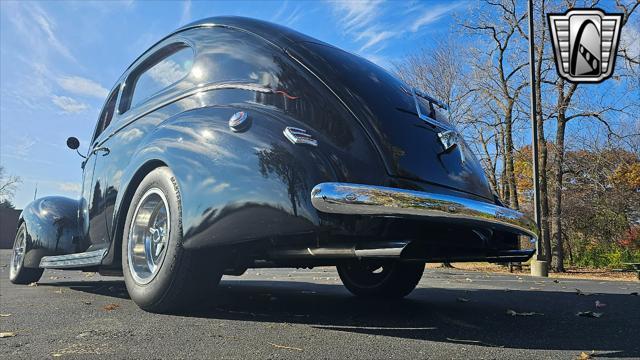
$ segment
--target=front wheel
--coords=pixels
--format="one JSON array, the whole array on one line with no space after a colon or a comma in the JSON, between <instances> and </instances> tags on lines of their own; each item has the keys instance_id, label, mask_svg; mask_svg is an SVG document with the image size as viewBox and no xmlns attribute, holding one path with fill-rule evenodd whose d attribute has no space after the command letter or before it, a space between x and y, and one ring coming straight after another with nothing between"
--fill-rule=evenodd
<instances>
[{"instance_id":1,"label":"front wheel","mask_svg":"<svg viewBox=\"0 0 640 360\"><path fill-rule=\"evenodd\" d=\"M343 283L348 290L355 295L363 297L400 298L404 297L414 290L420 280L424 270L424 263L392 261L385 262L369 260L354 260L343 263L337 266L338 273Z\"/></svg>"},{"instance_id":2,"label":"front wheel","mask_svg":"<svg viewBox=\"0 0 640 360\"><path fill-rule=\"evenodd\" d=\"M24 266L24 258L29 246L27 227L24 222L18 228L14 242L10 266L10 281L15 284L29 284L38 281L42 276L44 269L38 268L28 268Z\"/></svg>"},{"instance_id":3,"label":"front wheel","mask_svg":"<svg viewBox=\"0 0 640 360\"><path fill-rule=\"evenodd\" d=\"M183 309L204 295L208 294L216 287L222 275L221 266L204 254L198 254L185 250L183 246L180 194L175 178L169 168L163 167L152 171L141 181L130 204L124 229L122 248L122 264L126 287L132 300L142 309L152 312L170 312Z\"/></svg>"}]
</instances>

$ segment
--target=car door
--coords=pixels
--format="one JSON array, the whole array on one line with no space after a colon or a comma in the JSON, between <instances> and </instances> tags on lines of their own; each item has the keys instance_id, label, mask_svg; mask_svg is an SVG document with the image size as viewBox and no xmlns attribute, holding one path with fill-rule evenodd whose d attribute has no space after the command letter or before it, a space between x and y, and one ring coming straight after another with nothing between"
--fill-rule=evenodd
<instances>
[{"instance_id":1,"label":"car door","mask_svg":"<svg viewBox=\"0 0 640 360\"><path fill-rule=\"evenodd\" d=\"M110 151L104 144L103 132L109 125L113 117L120 87L118 85L110 94L100 115L84 165L81 206L81 212L80 217L84 238L79 252L96 250L104 248L109 240L105 217L105 206L106 190L103 178L96 176L96 169L102 162L107 161L106 157Z\"/></svg>"}]
</instances>

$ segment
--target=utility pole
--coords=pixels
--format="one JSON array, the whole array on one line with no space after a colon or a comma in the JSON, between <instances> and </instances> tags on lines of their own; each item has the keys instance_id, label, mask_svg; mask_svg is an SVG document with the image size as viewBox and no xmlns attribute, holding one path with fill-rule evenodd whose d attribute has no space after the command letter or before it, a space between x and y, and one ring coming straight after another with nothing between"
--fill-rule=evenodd
<instances>
[{"instance_id":1,"label":"utility pole","mask_svg":"<svg viewBox=\"0 0 640 360\"><path fill-rule=\"evenodd\" d=\"M539 238L541 232L539 178L538 174L539 170L538 155L538 134L536 120L537 111L536 106L535 67L535 51L534 40L535 36L534 27L534 17L533 0L528 0L529 45L530 67L530 113L532 132L532 162L533 189L534 195L533 199L534 205L534 216ZM531 260L531 276L548 277L548 264L542 256L541 245L539 239L536 242L536 253L535 258Z\"/></svg>"}]
</instances>

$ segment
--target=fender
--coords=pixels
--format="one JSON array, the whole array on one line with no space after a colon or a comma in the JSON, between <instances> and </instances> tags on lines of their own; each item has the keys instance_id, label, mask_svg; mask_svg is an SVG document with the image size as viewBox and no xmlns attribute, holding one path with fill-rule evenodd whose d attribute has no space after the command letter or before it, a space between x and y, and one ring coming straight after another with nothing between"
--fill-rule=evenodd
<instances>
[{"instance_id":1,"label":"fender","mask_svg":"<svg viewBox=\"0 0 640 360\"><path fill-rule=\"evenodd\" d=\"M77 248L80 243L81 234L78 219L79 200L56 196L50 196L35 200L27 205L20 214L18 224L25 222L27 233L28 250L25 255L24 266L31 268L39 268L40 261L43 256L57 255L74 253L83 251Z\"/></svg>"},{"instance_id":2,"label":"fender","mask_svg":"<svg viewBox=\"0 0 640 360\"><path fill-rule=\"evenodd\" d=\"M149 171L158 166L168 166L174 174L174 182L179 190L182 208L184 247L196 249L240 243L257 239L256 234L263 238L295 236L315 236L320 230L320 218L310 200L311 189L318 183L349 178L349 166L336 166L334 152L339 151L321 131L293 118L276 108L245 104L235 106L211 106L186 111L167 119L142 139L123 173L114 209L111 249L102 264L110 264L115 259L116 242L123 237L119 232L123 226L129 201L138 183ZM319 146L292 144L282 132L288 126L303 128L319 141ZM234 132L229 128L228 119L239 110L249 113L250 127L242 132Z\"/></svg>"}]
</instances>

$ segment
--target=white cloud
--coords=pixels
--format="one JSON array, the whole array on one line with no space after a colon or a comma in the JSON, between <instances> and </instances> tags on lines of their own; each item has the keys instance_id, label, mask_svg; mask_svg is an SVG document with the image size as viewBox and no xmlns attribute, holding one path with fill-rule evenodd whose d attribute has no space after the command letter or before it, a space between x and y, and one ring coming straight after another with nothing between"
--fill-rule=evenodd
<instances>
[{"instance_id":1,"label":"white cloud","mask_svg":"<svg viewBox=\"0 0 640 360\"><path fill-rule=\"evenodd\" d=\"M179 24L180 26L185 25L191 21L191 0L187 0L183 2L183 6L180 20Z\"/></svg>"},{"instance_id":2,"label":"white cloud","mask_svg":"<svg viewBox=\"0 0 640 360\"><path fill-rule=\"evenodd\" d=\"M368 38L368 41L361 47L359 51L361 52L383 41L393 37L397 35L397 33L396 32L388 31L381 31L383 32L370 33L366 35L362 36Z\"/></svg>"},{"instance_id":3,"label":"white cloud","mask_svg":"<svg viewBox=\"0 0 640 360\"><path fill-rule=\"evenodd\" d=\"M229 187L230 185L229 183L223 182L211 188L210 193L217 193L223 191Z\"/></svg>"},{"instance_id":4,"label":"white cloud","mask_svg":"<svg viewBox=\"0 0 640 360\"><path fill-rule=\"evenodd\" d=\"M69 50L58 38L55 32L56 28L56 24L41 7L34 3L30 3L30 5L25 8L31 17L46 36L46 43L55 49L59 53L70 60L76 62L76 60Z\"/></svg>"},{"instance_id":5,"label":"white cloud","mask_svg":"<svg viewBox=\"0 0 640 360\"><path fill-rule=\"evenodd\" d=\"M331 2L336 13L340 14L343 27L348 31L360 30L373 22L380 14L380 6L383 2L380 0L374 0L372 1L341 1Z\"/></svg>"},{"instance_id":6,"label":"white cloud","mask_svg":"<svg viewBox=\"0 0 640 360\"><path fill-rule=\"evenodd\" d=\"M68 113L78 113L86 110L90 107L86 104L69 97L63 96L52 95L51 98L53 103L65 112Z\"/></svg>"},{"instance_id":7,"label":"white cloud","mask_svg":"<svg viewBox=\"0 0 640 360\"><path fill-rule=\"evenodd\" d=\"M148 73L151 78L163 86L167 86L172 84L184 77L185 73L184 69L179 65L175 62L171 60L165 60L148 70Z\"/></svg>"},{"instance_id":8,"label":"white cloud","mask_svg":"<svg viewBox=\"0 0 640 360\"><path fill-rule=\"evenodd\" d=\"M450 4L442 5L427 9L422 13L422 15L415 20L410 27L411 31L414 32L418 31L421 27L435 22L444 16L444 15L458 7L463 3L460 2Z\"/></svg>"},{"instance_id":9,"label":"white cloud","mask_svg":"<svg viewBox=\"0 0 640 360\"><path fill-rule=\"evenodd\" d=\"M60 191L70 193L79 194L81 191L81 186L79 183L69 182L60 182L56 183L56 186Z\"/></svg>"},{"instance_id":10,"label":"white cloud","mask_svg":"<svg viewBox=\"0 0 640 360\"><path fill-rule=\"evenodd\" d=\"M57 79L57 83L65 90L72 93L102 99L106 98L108 94L108 90L98 83L88 79L78 76L62 76Z\"/></svg>"}]
</instances>

